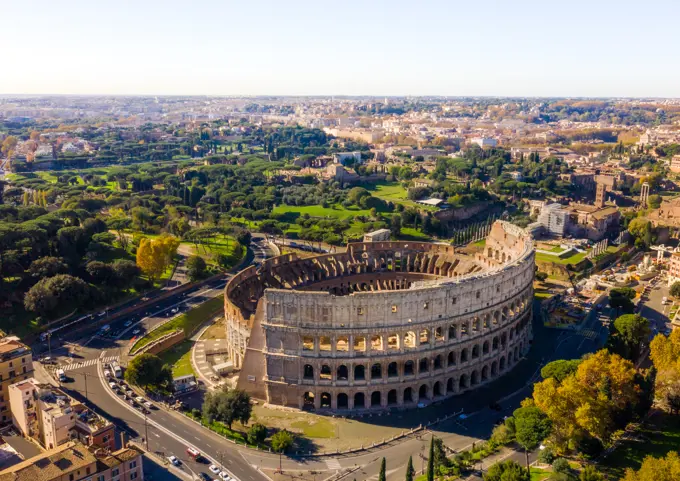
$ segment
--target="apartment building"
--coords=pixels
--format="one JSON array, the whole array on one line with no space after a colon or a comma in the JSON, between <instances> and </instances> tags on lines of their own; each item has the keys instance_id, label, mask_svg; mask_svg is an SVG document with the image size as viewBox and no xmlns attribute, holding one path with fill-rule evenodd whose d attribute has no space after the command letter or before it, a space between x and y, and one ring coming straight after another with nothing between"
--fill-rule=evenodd
<instances>
[{"instance_id":1,"label":"apartment building","mask_svg":"<svg viewBox=\"0 0 680 481\"><path fill-rule=\"evenodd\" d=\"M86 446L76 441L71 441L13 466L0 472L0 481L78 481L82 480L93 481L140 481L144 479L142 463L142 451L134 447L125 447L115 452L105 449Z\"/></svg>"},{"instance_id":2,"label":"apartment building","mask_svg":"<svg viewBox=\"0 0 680 481\"><path fill-rule=\"evenodd\" d=\"M65 393L60 389L48 384L42 384L31 378L9 386L9 400L14 424L24 436L32 438L39 442L45 449L51 449L75 439L79 441L86 446L97 446L111 450L115 448L115 429L114 425Z\"/></svg>"},{"instance_id":3,"label":"apartment building","mask_svg":"<svg viewBox=\"0 0 680 481\"><path fill-rule=\"evenodd\" d=\"M32 353L30 348L19 340L17 336L8 336L0 330L0 424L11 422L12 418L9 400L9 386L15 383L32 377L33 370Z\"/></svg>"}]
</instances>

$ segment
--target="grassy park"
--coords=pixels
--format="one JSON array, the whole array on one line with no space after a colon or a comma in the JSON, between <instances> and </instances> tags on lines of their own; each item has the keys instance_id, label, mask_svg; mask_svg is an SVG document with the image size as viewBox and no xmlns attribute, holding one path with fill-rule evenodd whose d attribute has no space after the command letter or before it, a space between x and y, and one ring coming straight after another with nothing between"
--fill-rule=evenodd
<instances>
[{"instance_id":1,"label":"grassy park","mask_svg":"<svg viewBox=\"0 0 680 481\"><path fill-rule=\"evenodd\" d=\"M186 340L181 343L176 345L165 351L159 354L159 356L163 362L172 368L173 377L177 377L191 374L195 374L191 362L191 349L193 345L193 341Z\"/></svg>"},{"instance_id":2,"label":"grassy park","mask_svg":"<svg viewBox=\"0 0 680 481\"><path fill-rule=\"evenodd\" d=\"M223 294L203 303L197 307L185 313L178 316L156 329L150 331L144 336L137 340L131 350L133 352L169 333L180 329L184 330L187 337L201 324L212 316L216 315L223 309L224 301Z\"/></svg>"}]
</instances>

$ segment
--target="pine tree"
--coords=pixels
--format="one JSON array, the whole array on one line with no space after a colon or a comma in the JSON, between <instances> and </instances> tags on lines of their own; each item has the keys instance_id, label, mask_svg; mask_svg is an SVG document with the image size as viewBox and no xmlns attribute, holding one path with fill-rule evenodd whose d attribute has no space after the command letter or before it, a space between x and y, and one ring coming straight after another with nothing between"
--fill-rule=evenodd
<instances>
[{"instance_id":1,"label":"pine tree","mask_svg":"<svg viewBox=\"0 0 680 481\"><path fill-rule=\"evenodd\" d=\"M414 469L412 460L412 456L409 456L408 464L407 465L406 472L405 481L414 481L415 470Z\"/></svg>"},{"instance_id":2,"label":"pine tree","mask_svg":"<svg viewBox=\"0 0 680 481\"><path fill-rule=\"evenodd\" d=\"M387 458L383 457L381 463L379 476L378 481L386 481L386 459Z\"/></svg>"}]
</instances>

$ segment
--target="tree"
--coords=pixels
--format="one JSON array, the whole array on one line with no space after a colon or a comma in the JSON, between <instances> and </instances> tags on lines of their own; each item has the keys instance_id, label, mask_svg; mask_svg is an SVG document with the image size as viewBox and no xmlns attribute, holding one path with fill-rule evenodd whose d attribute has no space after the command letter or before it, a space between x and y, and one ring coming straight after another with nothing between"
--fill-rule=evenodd
<instances>
[{"instance_id":1,"label":"tree","mask_svg":"<svg viewBox=\"0 0 680 481\"><path fill-rule=\"evenodd\" d=\"M271 443L272 449L276 452L283 453L292 447L294 442L294 438L292 434L288 431L284 429L279 431L273 435L271 439Z\"/></svg>"},{"instance_id":2,"label":"tree","mask_svg":"<svg viewBox=\"0 0 680 481\"><path fill-rule=\"evenodd\" d=\"M571 472L571 467L568 461L564 458L559 458L553 461L552 466L554 472L563 474L567 474Z\"/></svg>"},{"instance_id":3,"label":"tree","mask_svg":"<svg viewBox=\"0 0 680 481\"><path fill-rule=\"evenodd\" d=\"M538 448L539 444L551 433L552 423L545 413L535 406L527 406L516 409L513 414L515 421L516 431L515 436L517 441L525 450L527 472L530 469L528 452Z\"/></svg>"},{"instance_id":4,"label":"tree","mask_svg":"<svg viewBox=\"0 0 680 481\"><path fill-rule=\"evenodd\" d=\"M379 474L378 481L386 481L386 459L384 456L381 461L380 469Z\"/></svg>"},{"instance_id":5,"label":"tree","mask_svg":"<svg viewBox=\"0 0 680 481\"><path fill-rule=\"evenodd\" d=\"M414 481L415 474L415 470L413 465L412 456L409 456L409 457L406 470L405 481Z\"/></svg>"},{"instance_id":6,"label":"tree","mask_svg":"<svg viewBox=\"0 0 680 481\"><path fill-rule=\"evenodd\" d=\"M144 353L133 358L125 371L125 380L146 390L151 389L168 389L172 382L172 374L169 366L163 364L162 360L158 356L148 353Z\"/></svg>"},{"instance_id":7,"label":"tree","mask_svg":"<svg viewBox=\"0 0 680 481\"><path fill-rule=\"evenodd\" d=\"M244 391L236 389L230 390L226 387L221 390L210 392L206 395L203 406L203 412L204 416L209 422L218 421L224 423L230 430L234 421L238 421L242 424L246 425L250 418L252 409L250 401L250 396Z\"/></svg>"},{"instance_id":8,"label":"tree","mask_svg":"<svg viewBox=\"0 0 680 481\"><path fill-rule=\"evenodd\" d=\"M598 471L593 465L587 465L581 472L579 476L579 481L605 481L603 474Z\"/></svg>"},{"instance_id":9,"label":"tree","mask_svg":"<svg viewBox=\"0 0 680 481\"><path fill-rule=\"evenodd\" d=\"M161 235L157 239L153 240L146 238L141 238L136 257L137 264L144 274L153 282L159 278L170 264L176 252L179 245L179 240L173 236Z\"/></svg>"},{"instance_id":10,"label":"tree","mask_svg":"<svg viewBox=\"0 0 680 481\"><path fill-rule=\"evenodd\" d=\"M636 293L633 289L624 287L625 288L617 288L611 289L609 296L609 303L611 307L615 309L617 313L621 311L628 313L632 313L634 306L632 301L635 297Z\"/></svg>"},{"instance_id":11,"label":"tree","mask_svg":"<svg viewBox=\"0 0 680 481\"><path fill-rule=\"evenodd\" d=\"M555 455L552 450L548 446L544 449L540 450L540 451L538 455L538 459L542 464L546 464L551 465L555 459Z\"/></svg>"},{"instance_id":12,"label":"tree","mask_svg":"<svg viewBox=\"0 0 680 481\"><path fill-rule=\"evenodd\" d=\"M680 281L677 281L672 284L669 291L671 296L676 297L680 297Z\"/></svg>"},{"instance_id":13,"label":"tree","mask_svg":"<svg viewBox=\"0 0 680 481\"><path fill-rule=\"evenodd\" d=\"M258 445L263 443L267 435L267 431L265 426L259 423L254 423L249 429L247 435L248 442L253 445Z\"/></svg>"},{"instance_id":14,"label":"tree","mask_svg":"<svg viewBox=\"0 0 680 481\"><path fill-rule=\"evenodd\" d=\"M401 216L396 214L391 217L390 227L391 233L394 237L398 237L401 233L401 229L402 225Z\"/></svg>"},{"instance_id":15,"label":"tree","mask_svg":"<svg viewBox=\"0 0 680 481\"><path fill-rule=\"evenodd\" d=\"M540 271L537 271L535 275L535 278L540 281L542 282L546 280L548 278L548 274L544 272Z\"/></svg>"},{"instance_id":16,"label":"tree","mask_svg":"<svg viewBox=\"0 0 680 481\"><path fill-rule=\"evenodd\" d=\"M429 451L428 461L427 468L427 478L426 476L427 481L434 481L434 436L432 436Z\"/></svg>"},{"instance_id":17,"label":"tree","mask_svg":"<svg viewBox=\"0 0 680 481\"><path fill-rule=\"evenodd\" d=\"M35 260L31 264L29 268L29 272L31 276L40 279L54 276L58 274L63 274L68 272L68 266L64 263L62 258L46 256Z\"/></svg>"},{"instance_id":18,"label":"tree","mask_svg":"<svg viewBox=\"0 0 680 481\"><path fill-rule=\"evenodd\" d=\"M194 282L205 277L207 268L207 265L204 259L201 256L195 255L189 257L186 262L187 274L192 282Z\"/></svg>"},{"instance_id":19,"label":"tree","mask_svg":"<svg viewBox=\"0 0 680 481\"><path fill-rule=\"evenodd\" d=\"M65 274L60 274L53 277L42 279L27 292L24 298L24 305L27 310L44 315L49 315L67 311L80 306L88 302L90 297L90 287L82 279Z\"/></svg>"},{"instance_id":20,"label":"tree","mask_svg":"<svg viewBox=\"0 0 680 481\"><path fill-rule=\"evenodd\" d=\"M614 322L614 336L612 337L613 345L620 346L619 353L626 358L635 361L639 358L644 344L648 339L651 332L648 320L640 315L632 314L628 314L618 317Z\"/></svg>"},{"instance_id":21,"label":"tree","mask_svg":"<svg viewBox=\"0 0 680 481\"><path fill-rule=\"evenodd\" d=\"M680 455L675 451L670 451L665 458L655 458L651 456L647 456L644 460L638 472L628 468L622 481L677 481L680 477Z\"/></svg>"},{"instance_id":22,"label":"tree","mask_svg":"<svg viewBox=\"0 0 680 481\"><path fill-rule=\"evenodd\" d=\"M521 465L514 461L509 460L507 461L499 462L492 465L484 475L484 481L530 481L530 474Z\"/></svg>"},{"instance_id":23,"label":"tree","mask_svg":"<svg viewBox=\"0 0 680 481\"><path fill-rule=\"evenodd\" d=\"M140 269L133 261L118 259L111 265L114 275L114 281L118 287L124 287L130 285L136 277L137 278L140 274Z\"/></svg>"},{"instance_id":24,"label":"tree","mask_svg":"<svg viewBox=\"0 0 680 481\"><path fill-rule=\"evenodd\" d=\"M114 279L114 272L111 266L103 262L97 261L90 261L86 266L86 271L89 276L91 281L95 284L99 284L103 285L112 283Z\"/></svg>"},{"instance_id":25,"label":"tree","mask_svg":"<svg viewBox=\"0 0 680 481\"><path fill-rule=\"evenodd\" d=\"M544 379L553 378L559 383L560 383L568 376L576 372L581 362L580 358L571 360L559 360L553 361L545 365L541 370L541 375Z\"/></svg>"}]
</instances>

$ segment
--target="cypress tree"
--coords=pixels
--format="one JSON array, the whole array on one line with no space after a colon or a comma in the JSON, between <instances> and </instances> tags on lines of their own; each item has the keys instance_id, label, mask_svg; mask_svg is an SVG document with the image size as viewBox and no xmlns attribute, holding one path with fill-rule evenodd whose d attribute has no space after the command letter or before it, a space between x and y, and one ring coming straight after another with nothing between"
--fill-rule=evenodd
<instances>
[{"instance_id":1,"label":"cypress tree","mask_svg":"<svg viewBox=\"0 0 680 481\"><path fill-rule=\"evenodd\" d=\"M378 481L386 481L386 459L387 458L383 457L381 463L379 476Z\"/></svg>"},{"instance_id":2,"label":"cypress tree","mask_svg":"<svg viewBox=\"0 0 680 481\"><path fill-rule=\"evenodd\" d=\"M434 437L432 437L431 440L427 468L427 481L434 481Z\"/></svg>"},{"instance_id":3,"label":"cypress tree","mask_svg":"<svg viewBox=\"0 0 680 481\"><path fill-rule=\"evenodd\" d=\"M407 465L406 472L405 481L413 481L414 479L415 471L413 466L412 457L413 456L409 456L408 464Z\"/></svg>"}]
</instances>

